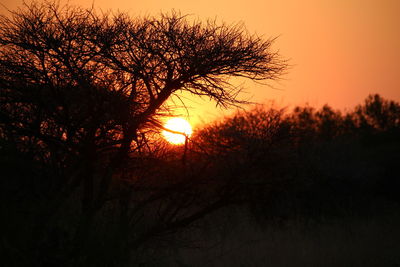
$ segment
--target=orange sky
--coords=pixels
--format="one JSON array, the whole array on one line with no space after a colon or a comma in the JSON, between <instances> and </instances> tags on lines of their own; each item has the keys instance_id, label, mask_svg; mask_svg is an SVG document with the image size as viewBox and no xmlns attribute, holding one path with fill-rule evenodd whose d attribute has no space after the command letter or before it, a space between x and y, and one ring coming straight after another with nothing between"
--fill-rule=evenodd
<instances>
[{"instance_id":1,"label":"orange sky","mask_svg":"<svg viewBox=\"0 0 400 267\"><path fill-rule=\"evenodd\" d=\"M247 93L244 97L252 101L262 103L273 99L280 105L292 105L308 103L314 106L320 106L327 103L336 108L350 108L359 103L370 93L378 93L387 98L400 101L400 29L400 0L245 0L204 0L200 1L180 0L94 0L95 6L104 10L111 9L125 11L133 16L140 15L157 14L161 11L179 10L184 14L189 14L201 18L217 18L226 22L244 22L248 30L267 37L279 36L274 47L279 50L284 57L289 58L292 67L282 81L272 84L275 89L248 81L243 84ZM195 124L202 120L207 121L217 118L226 113L214 108L212 104L197 99L186 102L190 108L191 121ZM20 4L23 0L0 0L1 4L13 9ZM89 6L94 1L88 0L70 0L69 3ZM0 6L0 12L4 12L4 8Z\"/></svg>"}]
</instances>

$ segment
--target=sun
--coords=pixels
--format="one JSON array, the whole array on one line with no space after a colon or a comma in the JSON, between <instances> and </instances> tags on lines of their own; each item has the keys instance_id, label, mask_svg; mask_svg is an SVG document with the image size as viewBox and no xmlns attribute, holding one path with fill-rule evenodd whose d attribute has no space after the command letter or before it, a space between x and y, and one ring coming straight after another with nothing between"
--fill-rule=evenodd
<instances>
[{"instance_id":1,"label":"sun","mask_svg":"<svg viewBox=\"0 0 400 267\"><path fill-rule=\"evenodd\" d=\"M167 121L164 125L164 127L169 130L164 130L163 133L164 137L169 143L178 145L183 144L185 143L186 137L190 137L192 133L192 128L189 122L186 120L182 118L172 118ZM167 131L170 130L172 131Z\"/></svg>"}]
</instances>

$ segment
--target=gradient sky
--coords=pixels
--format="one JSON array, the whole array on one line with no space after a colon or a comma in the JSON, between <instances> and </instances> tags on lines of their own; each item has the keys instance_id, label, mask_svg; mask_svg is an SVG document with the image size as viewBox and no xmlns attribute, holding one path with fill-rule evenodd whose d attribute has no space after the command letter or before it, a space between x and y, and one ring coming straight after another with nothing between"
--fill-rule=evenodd
<instances>
[{"instance_id":1,"label":"gradient sky","mask_svg":"<svg viewBox=\"0 0 400 267\"><path fill-rule=\"evenodd\" d=\"M261 104L274 100L279 105L290 106L307 103L319 107L326 103L336 108L347 109L361 103L369 93L378 93L387 98L400 101L400 0L239 0L204 0L200 1L180 0L95 0L93 5L104 10L111 9L127 12L133 16L142 15L156 15L163 11L178 10L185 14L190 14L201 19L214 18L230 23L243 22L251 33L256 33L267 38L279 36L274 46L285 58L290 59L291 68L282 81L270 83L275 89L248 81L242 83L247 93L242 97ZM187 102L192 120L195 124L202 120L208 121L219 117L226 112L213 108L213 104L196 99ZM22 0L0 0L2 4L13 10ZM69 3L87 6L92 5L92 0L70 0ZM4 8L0 6L0 12L4 13Z\"/></svg>"}]
</instances>

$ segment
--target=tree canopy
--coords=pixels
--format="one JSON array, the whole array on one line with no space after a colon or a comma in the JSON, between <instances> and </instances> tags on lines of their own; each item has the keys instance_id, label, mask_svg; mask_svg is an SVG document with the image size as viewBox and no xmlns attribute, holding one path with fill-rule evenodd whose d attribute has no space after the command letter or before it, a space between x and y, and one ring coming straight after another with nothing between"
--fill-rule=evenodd
<instances>
[{"instance_id":1,"label":"tree canopy","mask_svg":"<svg viewBox=\"0 0 400 267\"><path fill-rule=\"evenodd\" d=\"M21 186L42 204L34 206L33 239L44 240L44 223L53 220L58 210L70 200L79 199L79 205L73 205L80 215L73 224L72 258L80 260L79 251L85 251L90 230L99 212L111 202L118 206L120 222L132 227L131 222L150 203L161 203L160 212L154 215L151 226L140 232L136 232L133 239L123 238L130 247L134 247L159 233L182 227L223 205L226 193L211 194L212 190L203 186L193 187L194 178L175 173L179 178L167 173L147 174L158 169L148 168L161 163L155 159L150 160L140 153L146 146L146 133L159 126L158 117L165 115L166 101L173 95L186 91L195 95L208 97L225 107L242 101L237 98L238 89L230 83L230 77L241 77L259 81L278 79L288 65L271 47L273 39L264 40L256 35L249 34L242 25L229 25L211 20L204 22L173 12L154 17L132 18L125 13L97 12L94 8L87 9L51 2L32 2L0 18L0 133L2 154L9 154L14 167L23 163L33 175L11 171L4 174L12 181ZM188 206L181 206L182 199L192 204ZM121 228L127 234L126 228Z\"/></svg>"},{"instance_id":2,"label":"tree canopy","mask_svg":"<svg viewBox=\"0 0 400 267\"><path fill-rule=\"evenodd\" d=\"M50 2L41 4L35 2L0 19L0 73L2 121L14 121L12 132L13 136L26 135L28 130L37 129L36 137L46 144L55 141L80 144L87 139L96 139L96 145L106 149L120 143L125 143L126 148L157 116L163 114L163 104L172 95L184 91L209 97L224 106L239 102L236 88L230 84L229 78L233 76L249 78L253 80L278 79L287 66L276 52L271 51L272 39L264 40L255 35L250 35L241 25L218 24L214 21L190 21L188 17L175 12L157 17L131 18L126 14L98 13L94 10L61 5Z\"/></svg>"}]
</instances>

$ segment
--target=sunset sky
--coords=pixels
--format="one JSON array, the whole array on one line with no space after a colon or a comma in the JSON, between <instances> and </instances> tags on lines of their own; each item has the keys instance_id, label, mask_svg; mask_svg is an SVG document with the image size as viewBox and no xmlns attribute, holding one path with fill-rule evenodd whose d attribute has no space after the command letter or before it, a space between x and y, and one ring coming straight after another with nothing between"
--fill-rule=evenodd
<instances>
[{"instance_id":1,"label":"sunset sky","mask_svg":"<svg viewBox=\"0 0 400 267\"><path fill-rule=\"evenodd\" d=\"M127 12L132 16L149 15L157 15L162 11L167 12L173 9L200 19L215 18L228 23L243 22L249 32L258 34L266 38L279 36L273 48L279 50L282 56L290 60L291 68L281 81L270 83L274 88L248 81L242 83L246 93L242 97L255 102L264 103L274 99L278 105L291 106L308 102L310 105L319 107L326 103L336 108L345 109L360 103L369 93L378 93L387 98L400 101L400 0L245 0L204 0L200 1L178 0L148 0L144 1L126 0L95 0L94 6L105 10L112 9ZM214 108L214 104L196 99L187 101L192 123L197 124L202 120L207 121L218 118L226 113ZM0 3L10 9L14 9L23 2L18 0L0 0ZM93 0L69 0L71 4L90 6ZM0 12L5 14L5 8L0 5Z\"/></svg>"}]
</instances>

